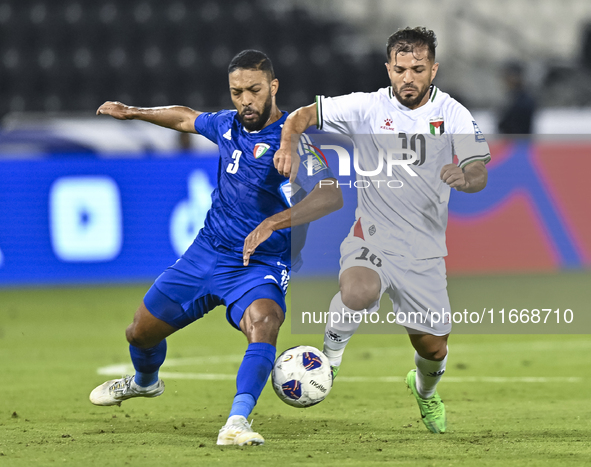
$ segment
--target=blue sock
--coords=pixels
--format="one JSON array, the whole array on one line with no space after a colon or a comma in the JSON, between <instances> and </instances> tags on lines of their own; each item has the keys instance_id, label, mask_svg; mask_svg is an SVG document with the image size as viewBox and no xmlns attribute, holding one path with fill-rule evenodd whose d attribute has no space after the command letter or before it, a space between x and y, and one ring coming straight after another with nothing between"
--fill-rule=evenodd
<instances>
[{"instance_id":1,"label":"blue sock","mask_svg":"<svg viewBox=\"0 0 591 467\"><path fill-rule=\"evenodd\" d=\"M275 359L276 349L273 345L265 343L251 343L248 347L237 375L237 392L229 416L240 415L246 418L250 415L267 381L272 369Z\"/></svg>"},{"instance_id":2,"label":"blue sock","mask_svg":"<svg viewBox=\"0 0 591 467\"><path fill-rule=\"evenodd\" d=\"M252 395L247 393L235 395L230 413L230 416L236 415L240 415L246 418L249 416L253 409L256 404L256 400Z\"/></svg>"},{"instance_id":3,"label":"blue sock","mask_svg":"<svg viewBox=\"0 0 591 467\"><path fill-rule=\"evenodd\" d=\"M136 384L142 387L146 387L156 383L158 380L158 371L165 359L167 347L166 341L164 338L157 346L147 349L143 349L130 345L129 348L132 361L136 371L134 379Z\"/></svg>"}]
</instances>

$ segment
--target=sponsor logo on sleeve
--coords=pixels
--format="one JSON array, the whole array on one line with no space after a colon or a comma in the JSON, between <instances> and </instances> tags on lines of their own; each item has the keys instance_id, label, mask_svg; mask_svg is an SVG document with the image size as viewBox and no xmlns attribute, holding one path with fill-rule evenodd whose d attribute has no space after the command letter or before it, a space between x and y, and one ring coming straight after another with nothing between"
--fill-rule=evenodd
<instances>
[{"instance_id":1,"label":"sponsor logo on sleeve","mask_svg":"<svg viewBox=\"0 0 591 467\"><path fill-rule=\"evenodd\" d=\"M485 138L482 132L475 121L471 122L473 123L475 135L475 141L478 142L485 142Z\"/></svg>"},{"instance_id":2,"label":"sponsor logo on sleeve","mask_svg":"<svg viewBox=\"0 0 591 467\"><path fill-rule=\"evenodd\" d=\"M326 158L321 150L315 146L310 144L304 144L304 151L307 156L303 161L303 165L306 167L308 176L312 176L316 174L322 170L328 167L328 164Z\"/></svg>"},{"instance_id":3,"label":"sponsor logo on sleeve","mask_svg":"<svg viewBox=\"0 0 591 467\"><path fill-rule=\"evenodd\" d=\"M312 158L308 158L303 161L303 165L307 170L307 174L312 176L316 174L322 170L326 168L326 167L323 163L316 159Z\"/></svg>"}]
</instances>

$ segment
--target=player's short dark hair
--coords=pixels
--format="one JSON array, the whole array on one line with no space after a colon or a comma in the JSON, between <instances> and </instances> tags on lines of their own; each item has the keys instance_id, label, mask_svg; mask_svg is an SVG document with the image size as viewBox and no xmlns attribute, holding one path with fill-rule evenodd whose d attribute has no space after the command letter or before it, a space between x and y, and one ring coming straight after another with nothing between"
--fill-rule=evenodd
<instances>
[{"instance_id":1,"label":"player's short dark hair","mask_svg":"<svg viewBox=\"0 0 591 467\"><path fill-rule=\"evenodd\" d=\"M414 49L426 47L428 48L428 56L430 60L435 61L435 51L437 44L437 39L434 32L423 27L418 27L412 28L408 27L403 29L400 29L389 37L387 43L387 58L389 63L391 56L392 49L396 54L401 53L413 53Z\"/></svg>"},{"instance_id":2,"label":"player's short dark hair","mask_svg":"<svg viewBox=\"0 0 591 467\"><path fill-rule=\"evenodd\" d=\"M272 63L268 56L262 52L250 49L249 50L245 50L237 54L231 61L228 67L228 74L229 74L238 69L260 70L266 72L269 76L271 80L275 79L275 75Z\"/></svg>"}]
</instances>

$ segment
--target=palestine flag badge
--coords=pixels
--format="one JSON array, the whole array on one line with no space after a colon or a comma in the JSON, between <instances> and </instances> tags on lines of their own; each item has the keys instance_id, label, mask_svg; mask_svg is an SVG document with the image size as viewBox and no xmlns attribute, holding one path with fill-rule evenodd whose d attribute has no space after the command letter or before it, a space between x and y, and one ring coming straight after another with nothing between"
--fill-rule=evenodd
<instances>
[{"instance_id":1,"label":"palestine flag badge","mask_svg":"<svg viewBox=\"0 0 591 467\"><path fill-rule=\"evenodd\" d=\"M439 117L439 118L430 119L430 133L433 135L442 135L444 132L444 122L443 118Z\"/></svg>"}]
</instances>

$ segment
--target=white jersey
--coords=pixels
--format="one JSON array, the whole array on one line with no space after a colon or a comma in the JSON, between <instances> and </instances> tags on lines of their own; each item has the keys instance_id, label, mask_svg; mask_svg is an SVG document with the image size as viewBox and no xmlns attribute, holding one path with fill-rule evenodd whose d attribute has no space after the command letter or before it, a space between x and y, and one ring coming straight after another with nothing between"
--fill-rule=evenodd
<instances>
[{"instance_id":1,"label":"white jersey","mask_svg":"<svg viewBox=\"0 0 591 467\"><path fill-rule=\"evenodd\" d=\"M488 162L491 158L488 145L469 111L447 94L432 85L428 102L419 108L412 110L400 104L389 86L372 93L355 93L334 98L317 96L318 128L327 132L348 135L353 141L356 154L355 163L358 204L355 223L352 233L390 253L421 259L446 256L445 233L447 224L450 187L439 178L442 166L452 163L455 153L462 168L474 161ZM403 149L412 150L405 154Z\"/></svg>"}]
</instances>

